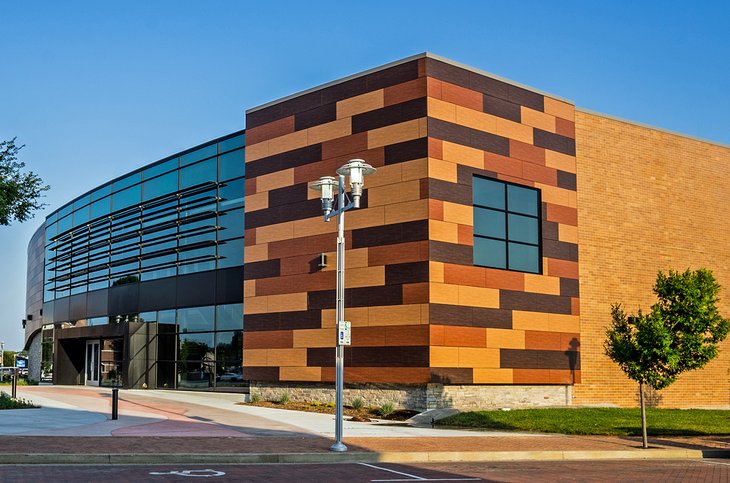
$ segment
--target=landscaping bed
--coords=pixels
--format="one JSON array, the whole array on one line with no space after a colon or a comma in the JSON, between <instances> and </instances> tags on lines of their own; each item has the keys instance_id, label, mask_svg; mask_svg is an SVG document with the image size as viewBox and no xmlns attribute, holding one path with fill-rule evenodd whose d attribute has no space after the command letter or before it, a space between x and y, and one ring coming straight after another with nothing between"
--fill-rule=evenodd
<instances>
[{"instance_id":1,"label":"landscaping bed","mask_svg":"<svg viewBox=\"0 0 730 483\"><path fill-rule=\"evenodd\" d=\"M641 418L639 408L546 408L540 409L477 411L460 413L437 421L436 425L466 428L477 428L494 430L588 435L633 436L641 435ZM648 434L654 436L689 436L722 435L730 434L730 410L699 410L657 409L647 408Z\"/></svg>"},{"instance_id":2,"label":"landscaping bed","mask_svg":"<svg viewBox=\"0 0 730 483\"><path fill-rule=\"evenodd\" d=\"M21 398L12 399L10 396L4 393L0 392L0 410L9 409L22 409L35 408L39 407Z\"/></svg>"},{"instance_id":3,"label":"landscaping bed","mask_svg":"<svg viewBox=\"0 0 730 483\"><path fill-rule=\"evenodd\" d=\"M344 406L343 411L345 418L357 421L367 422L373 419L382 419L396 421L404 421L419 413L417 411L398 409L393 409L391 413L387 406L383 412L383 408L375 407L363 407L356 409L351 406ZM335 410L334 403L311 403L292 401L283 402L279 401L260 401L262 400L248 403L238 403L246 405L309 412L328 414L335 414Z\"/></svg>"}]
</instances>

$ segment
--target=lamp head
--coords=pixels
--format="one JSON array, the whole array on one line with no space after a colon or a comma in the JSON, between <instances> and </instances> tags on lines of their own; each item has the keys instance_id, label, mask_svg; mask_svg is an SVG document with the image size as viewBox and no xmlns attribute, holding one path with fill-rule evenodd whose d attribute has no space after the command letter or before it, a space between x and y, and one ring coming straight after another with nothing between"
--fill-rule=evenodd
<instances>
[{"instance_id":1,"label":"lamp head","mask_svg":"<svg viewBox=\"0 0 730 483\"><path fill-rule=\"evenodd\" d=\"M321 192L322 209L325 216L331 212L333 208L334 193L337 186L338 186L338 182L333 176L324 176L309 185L310 189Z\"/></svg>"},{"instance_id":2,"label":"lamp head","mask_svg":"<svg viewBox=\"0 0 730 483\"><path fill-rule=\"evenodd\" d=\"M337 174L345 176L349 176L350 180L351 193L353 200L353 204L355 208L359 208L360 204L360 199L364 182L363 180L364 176L370 175L376 171L372 166L366 163L361 159L352 159L337 170Z\"/></svg>"}]
</instances>

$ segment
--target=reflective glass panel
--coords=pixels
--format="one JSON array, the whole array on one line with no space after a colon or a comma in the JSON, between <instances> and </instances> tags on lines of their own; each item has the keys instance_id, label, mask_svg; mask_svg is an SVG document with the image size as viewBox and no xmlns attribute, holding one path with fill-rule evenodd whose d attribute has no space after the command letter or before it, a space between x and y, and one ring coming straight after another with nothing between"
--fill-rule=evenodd
<instances>
[{"instance_id":1,"label":"reflective glass panel","mask_svg":"<svg viewBox=\"0 0 730 483\"><path fill-rule=\"evenodd\" d=\"M187 251L179 253L179 262L178 273L181 274L193 273L203 271L215 269L215 257L216 249L215 244L211 246Z\"/></svg>"},{"instance_id":2,"label":"reflective glass panel","mask_svg":"<svg viewBox=\"0 0 730 483\"><path fill-rule=\"evenodd\" d=\"M539 273L539 250L537 246L525 245L514 243L509 243L509 268L512 270L516 270L528 272Z\"/></svg>"},{"instance_id":3,"label":"reflective glass panel","mask_svg":"<svg viewBox=\"0 0 730 483\"><path fill-rule=\"evenodd\" d=\"M179 160L179 158L175 158L148 168L143 171L143 179L148 180L160 174L165 173L169 171L177 169Z\"/></svg>"},{"instance_id":4,"label":"reflective glass panel","mask_svg":"<svg viewBox=\"0 0 730 483\"><path fill-rule=\"evenodd\" d=\"M510 213L508 216L508 224L509 240L514 241L518 241L538 245L538 222L537 218L529 217Z\"/></svg>"},{"instance_id":5,"label":"reflective glass panel","mask_svg":"<svg viewBox=\"0 0 730 483\"><path fill-rule=\"evenodd\" d=\"M496 268L506 268L506 242L497 240L475 237L474 240L474 263L478 265Z\"/></svg>"},{"instance_id":6,"label":"reflective glass panel","mask_svg":"<svg viewBox=\"0 0 730 483\"><path fill-rule=\"evenodd\" d=\"M511 212L515 212L534 216L538 216L538 192L532 189L524 188L512 185L507 185L508 197L508 210Z\"/></svg>"},{"instance_id":7,"label":"reflective glass panel","mask_svg":"<svg viewBox=\"0 0 730 483\"><path fill-rule=\"evenodd\" d=\"M153 312L143 312L139 314L139 322L147 323L156 322L157 320L157 312L151 311Z\"/></svg>"},{"instance_id":8,"label":"reflective glass panel","mask_svg":"<svg viewBox=\"0 0 730 483\"><path fill-rule=\"evenodd\" d=\"M77 210L81 207L88 205L90 201L90 194L81 197L73 201L73 210Z\"/></svg>"},{"instance_id":9,"label":"reflective glass panel","mask_svg":"<svg viewBox=\"0 0 730 483\"><path fill-rule=\"evenodd\" d=\"M244 147L245 143L245 133L237 136L224 140L218 143L218 149L219 153L223 153L230 150Z\"/></svg>"},{"instance_id":10,"label":"reflective glass panel","mask_svg":"<svg viewBox=\"0 0 730 483\"><path fill-rule=\"evenodd\" d=\"M244 242L243 238L221 241L218 243L218 269L243 265Z\"/></svg>"},{"instance_id":11,"label":"reflective glass panel","mask_svg":"<svg viewBox=\"0 0 730 483\"><path fill-rule=\"evenodd\" d=\"M230 179L241 177L245 175L245 167L244 150L240 149L219 156L219 180L224 181Z\"/></svg>"},{"instance_id":12,"label":"reflective glass panel","mask_svg":"<svg viewBox=\"0 0 730 483\"><path fill-rule=\"evenodd\" d=\"M89 206L85 206L81 208L73 213L73 225L78 226L86 223L90 220L89 213Z\"/></svg>"},{"instance_id":13,"label":"reflective glass panel","mask_svg":"<svg viewBox=\"0 0 730 483\"><path fill-rule=\"evenodd\" d=\"M473 181L473 204L505 210L505 184L501 182L474 176Z\"/></svg>"},{"instance_id":14,"label":"reflective glass panel","mask_svg":"<svg viewBox=\"0 0 730 483\"><path fill-rule=\"evenodd\" d=\"M128 207L139 204L141 201L141 185L137 185L119 192L114 193L112 196L112 211L116 211Z\"/></svg>"},{"instance_id":15,"label":"reflective glass panel","mask_svg":"<svg viewBox=\"0 0 730 483\"><path fill-rule=\"evenodd\" d=\"M189 166L180 170L180 189L188 188L208 182L215 182L217 178L217 163L215 158L193 165Z\"/></svg>"},{"instance_id":16,"label":"reflective glass panel","mask_svg":"<svg viewBox=\"0 0 730 483\"><path fill-rule=\"evenodd\" d=\"M505 223L505 213L500 211L476 207L474 207L474 234L498 238L506 238Z\"/></svg>"},{"instance_id":17,"label":"reflective glass panel","mask_svg":"<svg viewBox=\"0 0 730 483\"><path fill-rule=\"evenodd\" d=\"M177 191L178 179L177 172L174 171L155 178L151 179L143 183L143 199L146 201Z\"/></svg>"},{"instance_id":18,"label":"reflective glass panel","mask_svg":"<svg viewBox=\"0 0 730 483\"><path fill-rule=\"evenodd\" d=\"M219 187L219 196L221 199L219 202L219 211L228 210L236 208L243 207L244 203L244 191L245 179L241 178L236 180L226 182Z\"/></svg>"},{"instance_id":19,"label":"reflective glass panel","mask_svg":"<svg viewBox=\"0 0 730 483\"><path fill-rule=\"evenodd\" d=\"M158 311L157 321L161 324L172 325L176 323L176 310L164 310L162 311Z\"/></svg>"},{"instance_id":20,"label":"reflective glass panel","mask_svg":"<svg viewBox=\"0 0 730 483\"><path fill-rule=\"evenodd\" d=\"M240 209L219 214L218 221L219 230L218 235L219 240L242 237L244 234L244 209Z\"/></svg>"},{"instance_id":21,"label":"reflective glass panel","mask_svg":"<svg viewBox=\"0 0 730 483\"><path fill-rule=\"evenodd\" d=\"M189 165L206 158L217 155L217 144L212 144L189 153L184 155L180 157L180 165L185 166Z\"/></svg>"},{"instance_id":22,"label":"reflective glass panel","mask_svg":"<svg viewBox=\"0 0 730 483\"><path fill-rule=\"evenodd\" d=\"M91 193L91 201L95 201L105 197L111 194L111 184L110 184L97 188L97 189Z\"/></svg>"},{"instance_id":23,"label":"reflective glass panel","mask_svg":"<svg viewBox=\"0 0 730 483\"><path fill-rule=\"evenodd\" d=\"M214 333L209 332L205 333L183 333L179 334L178 344L178 360L200 360L205 358L210 360L214 360Z\"/></svg>"},{"instance_id":24,"label":"reflective glass panel","mask_svg":"<svg viewBox=\"0 0 730 483\"><path fill-rule=\"evenodd\" d=\"M72 217L70 216L66 216L66 217L59 219L58 224L57 222L58 229L58 233L61 234L71 229L72 227Z\"/></svg>"},{"instance_id":25,"label":"reflective glass panel","mask_svg":"<svg viewBox=\"0 0 730 483\"><path fill-rule=\"evenodd\" d=\"M59 210L58 211L58 215L57 215L59 219L70 214L73 210L73 206L71 202L63 207Z\"/></svg>"},{"instance_id":26,"label":"reflective glass panel","mask_svg":"<svg viewBox=\"0 0 730 483\"><path fill-rule=\"evenodd\" d=\"M217 330L239 330L243 328L243 304L227 304L225 305L220 305L216 307L217 319Z\"/></svg>"},{"instance_id":27,"label":"reflective glass panel","mask_svg":"<svg viewBox=\"0 0 730 483\"><path fill-rule=\"evenodd\" d=\"M242 361L242 350L243 344L242 337L243 331L234 331L232 332L218 332L216 335L216 357L218 360L231 361Z\"/></svg>"},{"instance_id":28,"label":"reflective glass panel","mask_svg":"<svg viewBox=\"0 0 730 483\"><path fill-rule=\"evenodd\" d=\"M135 184L141 181L141 174L142 173L139 172L126 176L123 178L114 182L113 183L113 191L118 192Z\"/></svg>"},{"instance_id":29,"label":"reflective glass panel","mask_svg":"<svg viewBox=\"0 0 730 483\"><path fill-rule=\"evenodd\" d=\"M180 309L178 311L178 317L179 331L185 333L185 332L212 331L215 327L215 306L206 306L204 307L200 307Z\"/></svg>"},{"instance_id":30,"label":"reflective glass panel","mask_svg":"<svg viewBox=\"0 0 730 483\"><path fill-rule=\"evenodd\" d=\"M91 206L90 218L95 219L100 217L109 215L111 208L111 198L103 198L92 203Z\"/></svg>"}]
</instances>

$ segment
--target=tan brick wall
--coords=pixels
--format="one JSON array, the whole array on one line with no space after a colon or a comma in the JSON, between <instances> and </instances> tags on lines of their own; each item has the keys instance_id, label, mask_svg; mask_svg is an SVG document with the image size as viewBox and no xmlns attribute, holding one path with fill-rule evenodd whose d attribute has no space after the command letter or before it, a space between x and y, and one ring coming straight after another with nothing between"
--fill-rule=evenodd
<instances>
[{"instance_id":1,"label":"tan brick wall","mask_svg":"<svg viewBox=\"0 0 730 483\"><path fill-rule=\"evenodd\" d=\"M730 228L728 200L727 170L730 165L730 149L664 132L576 110L578 232L580 268L582 382L574 387L574 404L611 403L629 407L637 403L637 387L602 353L606 327L610 320L610 304L621 301L631 312L640 307L647 309L655 300L651 290L658 270L681 269L704 267L711 269L724 289L720 308L723 316L730 317L730 259L728 255ZM673 385L657 394L658 405L664 407L730 407L730 341L724 341L719 357L702 370L685 374Z\"/></svg>"}]
</instances>

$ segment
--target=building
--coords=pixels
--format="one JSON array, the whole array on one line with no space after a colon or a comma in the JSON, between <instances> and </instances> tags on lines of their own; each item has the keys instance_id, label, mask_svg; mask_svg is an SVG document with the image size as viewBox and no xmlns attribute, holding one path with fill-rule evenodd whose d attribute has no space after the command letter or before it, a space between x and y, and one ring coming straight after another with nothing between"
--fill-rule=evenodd
<instances>
[{"instance_id":1,"label":"building","mask_svg":"<svg viewBox=\"0 0 730 483\"><path fill-rule=\"evenodd\" d=\"M155 387L200 388L200 384L183 382L201 377L210 381L237 374L266 398L287 391L291 396L330 400L334 378L335 223L323 223L318 195L307 185L353 158L362 158L379 170L366 179L362 208L348 212L346 223L347 255L346 318L353 323L352 346L347 348L345 364L346 397L361 396L371 404L386 401L417 408L454 405L462 408L575 404L636 404L636 387L603 354L602 344L612 302L648 307L652 302L651 289L657 270L709 267L723 286L730 287L727 247L728 218L719 214L727 191L722 180L730 155L729 147L575 108L572 102L427 53L343 79L246 111L245 220L243 287L235 287L243 301L242 373L225 364L209 364L201 349L189 363L182 351L186 309L214 303L172 296L163 310L177 309L177 360L149 342L145 347L156 354L135 365L136 344L129 341L125 384L132 386L157 370ZM43 280L56 282L52 314L44 291L42 320L32 326L54 323L54 382L81 383L85 370L77 364L67 380L71 354L81 354L91 331L159 332L164 323L148 324L149 299L156 284L184 284L186 262L180 241L176 272L160 272L161 280L146 281L144 252L140 265L120 273L111 254L106 307L89 314L96 287L88 277L86 327L63 328L84 317L73 309L75 271L59 264L67 226L44 239L56 253L45 254L46 262L57 265ZM658 406L730 407L730 343L724 342L720 357L701 371L683 376L675 385L650 398ZM114 306L125 291L135 292L136 309ZM196 277L220 275L210 258ZM320 254L327 254L331 264L319 267ZM101 315L112 324L87 323ZM39 300L29 288L29 308ZM112 285L122 274L129 283ZM722 312L730 315L730 304L723 302Z\"/></svg>"},{"instance_id":2,"label":"building","mask_svg":"<svg viewBox=\"0 0 730 483\"><path fill-rule=\"evenodd\" d=\"M43 226L35 234L29 246L27 319L25 325L33 362L30 373L35 379L51 379L56 384L114 385L121 382L127 387L210 389L242 387L242 305L244 213L244 133L238 132L160 160L87 192L48 216Z\"/></svg>"}]
</instances>

